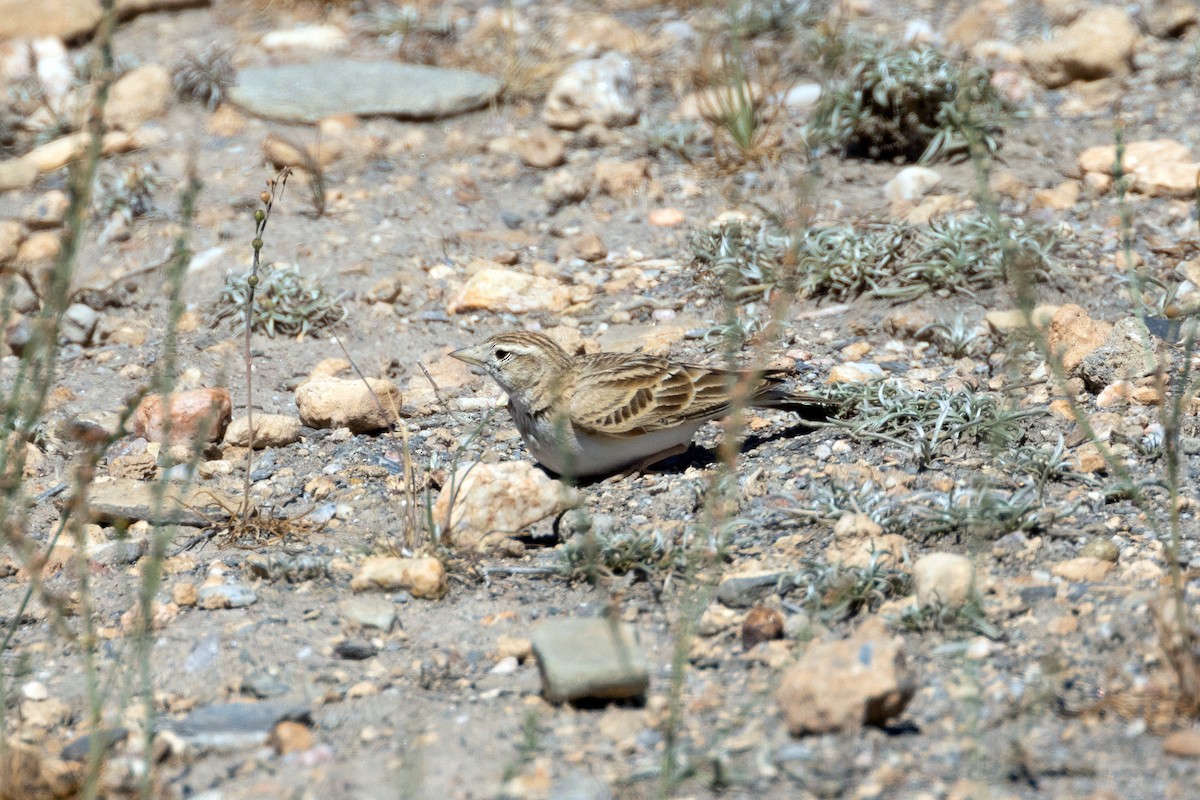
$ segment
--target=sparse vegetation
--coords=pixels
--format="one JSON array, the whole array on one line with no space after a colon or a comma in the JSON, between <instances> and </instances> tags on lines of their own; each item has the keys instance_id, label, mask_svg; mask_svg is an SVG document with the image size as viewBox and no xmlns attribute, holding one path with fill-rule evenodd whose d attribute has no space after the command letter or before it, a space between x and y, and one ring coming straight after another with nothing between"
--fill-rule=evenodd
<instances>
[{"instance_id":1,"label":"sparse vegetation","mask_svg":"<svg viewBox=\"0 0 1200 800\"><path fill-rule=\"evenodd\" d=\"M981 135L980 141L989 153L998 150L1004 106L985 68L955 64L933 48L892 49L881 43L858 41L843 55L844 71L836 75L822 94L808 131L813 145L830 144L847 157L928 162L949 157L967 155L969 129Z\"/></svg>"},{"instance_id":2,"label":"sparse vegetation","mask_svg":"<svg viewBox=\"0 0 1200 800\"><path fill-rule=\"evenodd\" d=\"M248 299L252 287L259 296L252 309L252 330L265 333L272 338L276 335L292 336L314 334L341 321L347 315L344 306L322 286L311 284L295 265L266 265L256 279L256 287L249 286L250 275L230 275L227 279L214 318L218 321L235 318L238 324L244 324Z\"/></svg>"},{"instance_id":3,"label":"sparse vegetation","mask_svg":"<svg viewBox=\"0 0 1200 800\"><path fill-rule=\"evenodd\" d=\"M229 49L214 42L197 53L186 53L175 65L172 74L173 83L177 94L182 100L198 102L210 110L216 108L227 99L228 93L236 81L236 74Z\"/></svg>"}]
</instances>

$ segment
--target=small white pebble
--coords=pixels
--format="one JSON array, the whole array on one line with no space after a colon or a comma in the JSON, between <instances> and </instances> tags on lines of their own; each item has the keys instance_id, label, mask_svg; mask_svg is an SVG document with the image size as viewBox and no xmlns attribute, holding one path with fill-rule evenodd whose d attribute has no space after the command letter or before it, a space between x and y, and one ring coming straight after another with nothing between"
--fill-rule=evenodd
<instances>
[{"instance_id":1,"label":"small white pebble","mask_svg":"<svg viewBox=\"0 0 1200 800\"><path fill-rule=\"evenodd\" d=\"M25 683L22 687L22 693L25 698L32 701L43 701L49 698L49 693L45 685L37 681L32 681Z\"/></svg>"}]
</instances>

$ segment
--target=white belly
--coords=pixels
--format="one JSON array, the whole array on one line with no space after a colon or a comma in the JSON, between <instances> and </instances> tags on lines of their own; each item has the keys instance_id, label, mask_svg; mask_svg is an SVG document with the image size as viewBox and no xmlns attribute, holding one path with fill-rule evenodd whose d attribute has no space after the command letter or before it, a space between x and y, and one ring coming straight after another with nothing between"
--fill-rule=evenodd
<instances>
[{"instance_id":1,"label":"white belly","mask_svg":"<svg viewBox=\"0 0 1200 800\"><path fill-rule=\"evenodd\" d=\"M517 425L532 456L545 467L559 474L583 477L610 474L676 447L689 444L703 422L699 421L670 429L657 431L621 439L582 433L567 425L568 430L558 431L543 425L522 424L523 420L517 420Z\"/></svg>"}]
</instances>

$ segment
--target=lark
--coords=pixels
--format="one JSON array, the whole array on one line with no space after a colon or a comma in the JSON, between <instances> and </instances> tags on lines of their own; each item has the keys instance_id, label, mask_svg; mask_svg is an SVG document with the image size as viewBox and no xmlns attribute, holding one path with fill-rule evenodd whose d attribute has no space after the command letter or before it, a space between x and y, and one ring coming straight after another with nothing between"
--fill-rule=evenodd
<instances>
[{"instance_id":1,"label":"lark","mask_svg":"<svg viewBox=\"0 0 1200 800\"><path fill-rule=\"evenodd\" d=\"M739 371L682 363L647 355L605 353L571 356L546 335L528 332L511 332L496 335L477 345L455 351L450 355L482 370L500 385L508 397L508 409L531 455L546 468L561 475L590 478L643 469L657 462L686 451L698 429L707 422L729 416L738 396L749 406L793 411L809 422L827 419L836 407L830 400L790 390L785 371Z\"/></svg>"}]
</instances>

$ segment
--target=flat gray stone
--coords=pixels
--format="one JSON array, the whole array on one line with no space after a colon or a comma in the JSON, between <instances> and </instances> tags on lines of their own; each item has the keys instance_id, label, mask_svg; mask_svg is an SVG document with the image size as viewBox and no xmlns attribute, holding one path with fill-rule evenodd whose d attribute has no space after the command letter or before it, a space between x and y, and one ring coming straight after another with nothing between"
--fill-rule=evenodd
<instances>
[{"instance_id":1,"label":"flat gray stone","mask_svg":"<svg viewBox=\"0 0 1200 800\"><path fill-rule=\"evenodd\" d=\"M644 696L649 684L648 664L638 642L636 630L632 625L601 618L563 618L547 620L534 629L531 639L533 653L537 659L541 675L544 697L551 702L586 700L614 700Z\"/></svg>"},{"instance_id":2,"label":"flat gray stone","mask_svg":"<svg viewBox=\"0 0 1200 800\"><path fill-rule=\"evenodd\" d=\"M501 86L497 79L467 71L392 62L368 62L339 59L329 59L310 63L245 69L238 74L237 84L230 92L231 100L246 111L257 116L284 121L313 123L330 116L348 114L359 116L390 116L402 119L423 120L446 117L483 107L498 96Z\"/></svg>"},{"instance_id":3,"label":"flat gray stone","mask_svg":"<svg viewBox=\"0 0 1200 800\"><path fill-rule=\"evenodd\" d=\"M271 701L221 704L196 709L182 720L170 726L173 731L190 745L199 749L232 750L261 746L275 725L286 720L309 723L311 711L307 703L284 700Z\"/></svg>"},{"instance_id":4,"label":"flat gray stone","mask_svg":"<svg viewBox=\"0 0 1200 800\"><path fill-rule=\"evenodd\" d=\"M342 619L363 627L377 629L390 633L396 621L396 611L393 603L380 597L368 595L349 597L339 603L339 614Z\"/></svg>"}]
</instances>

